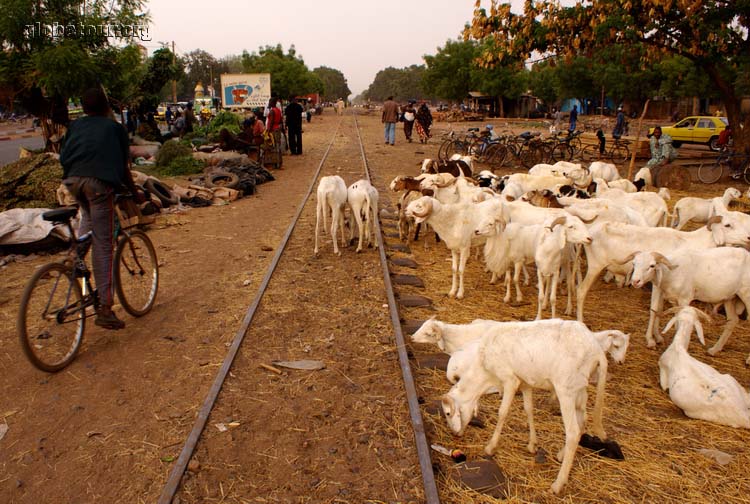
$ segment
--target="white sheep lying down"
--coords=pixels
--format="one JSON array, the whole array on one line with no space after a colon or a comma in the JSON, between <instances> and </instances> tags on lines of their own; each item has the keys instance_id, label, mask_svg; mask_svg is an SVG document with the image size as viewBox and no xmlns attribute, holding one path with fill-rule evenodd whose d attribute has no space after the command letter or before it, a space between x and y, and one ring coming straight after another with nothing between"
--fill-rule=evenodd
<instances>
[{"instance_id":1,"label":"white sheep lying down","mask_svg":"<svg viewBox=\"0 0 750 504\"><path fill-rule=\"evenodd\" d=\"M665 333L676 323L676 331L672 343L659 358L660 384L663 390L668 390L670 398L689 417L735 427L750 428L750 397L745 389L730 374L722 374L712 367L689 356L688 347L691 335L694 329L701 344L705 344L700 318L710 319L702 312L692 307L682 307L666 326Z\"/></svg>"},{"instance_id":2,"label":"white sheep lying down","mask_svg":"<svg viewBox=\"0 0 750 504\"><path fill-rule=\"evenodd\" d=\"M524 397L524 407L529 422L530 438L527 448L534 453L536 441L533 419L532 388L554 391L558 398L565 429L565 447L557 454L562 464L556 480L552 485L552 491L558 494L567 481L579 440L585 426L587 395L587 385L592 374L598 368L597 390L593 418L593 433L603 439L607 439L602 423L602 412L607 371L607 359L601 344L586 326L578 322L553 319L533 322L512 322L513 331L504 330L501 321L460 352L464 370L457 382L442 399L442 408L447 421L454 433L462 434L476 411L479 398L493 386L502 389L503 397L498 416L498 424L484 451L489 454L494 453L505 420L516 392L520 387ZM614 331L620 339L628 336L618 331Z\"/></svg>"}]
</instances>

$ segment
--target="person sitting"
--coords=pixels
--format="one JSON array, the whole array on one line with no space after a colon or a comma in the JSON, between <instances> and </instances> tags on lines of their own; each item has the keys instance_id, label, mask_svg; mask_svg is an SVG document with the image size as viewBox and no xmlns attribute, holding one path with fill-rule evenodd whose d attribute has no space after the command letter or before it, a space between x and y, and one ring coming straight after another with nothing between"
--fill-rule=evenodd
<instances>
[{"instance_id":1,"label":"person sitting","mask_svg":"<svg viewBox=\"0 0 750 504\"><path fill-rule=\"evenodd\" d=\"M656 187L659 187L658 182L660 172L663 167L676 159L678 155L678 151L673 145L672 137L667 134L663 134L660 126L656 126L651 136L649 142L651 155L650 159L645 166L650 169L653 183Z\"/></svg>"},{"instance_id":2,"label":"person sitting","mask_svg":"<svg viewBox=\"0 0 750 504\"><path fill-rule=\"evenodd\" d=\"M725 151L729 149L730 141L732 138L732 128L729 124L719 135L717 143L718 146L721 151Z\"/></svg>"},{"instance_id":3,"label":"person sitting","mask_svg":"<svg viewBox=\"0 0 750 504\"><path fill-rule=\"evenodd\" d=\"M137 130L137 135L148 141L154 141L162 143L168 138L171 138L171 135L166 138L162 135L157 123L156 122L153 114L149 113L145 121L142 121Z\"/></svg>"}]
</instances>

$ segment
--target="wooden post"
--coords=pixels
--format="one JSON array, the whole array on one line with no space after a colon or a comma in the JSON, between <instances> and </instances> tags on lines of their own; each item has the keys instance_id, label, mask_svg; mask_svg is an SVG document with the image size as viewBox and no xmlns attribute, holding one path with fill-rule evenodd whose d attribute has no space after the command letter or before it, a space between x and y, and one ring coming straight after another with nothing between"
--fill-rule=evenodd
<instances>
[{"instance_id":1,"label":"wooden post","mask_svg":"<svg viewBox=\"0 0 750 504\"><path fill-rule=\"evenodd\" d=\"M176 81L174 78L172 81L172 98L173 98L172 102L175 103L177 102L176 95ZM173 40L172 42L172 63L174 66L176 57L175 54L175 45Z\"/></svg>"},{"instance_id":2,"label":"wooden post","mask_svg":"<svg viewBox=\"0 0 750 504\"><path fill-rule=\"evenodd\" d=\"M641 132L642 122L647 112L648 106L651 99L647 99L644 105L643 110L638 122L638 128L635 142L631 154L631 158L629 166L627 179L632 180L635 161L637 152L639 148L640 136Z\"/></svg>"}]
</instances>

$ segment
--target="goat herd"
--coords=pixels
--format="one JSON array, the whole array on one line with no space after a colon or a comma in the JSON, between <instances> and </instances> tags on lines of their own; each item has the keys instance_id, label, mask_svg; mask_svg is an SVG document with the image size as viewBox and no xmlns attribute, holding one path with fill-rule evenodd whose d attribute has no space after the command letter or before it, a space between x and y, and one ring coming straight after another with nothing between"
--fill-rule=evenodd
<instances>
[{"instance_id":1,"label":"goat herd","mask_svg":"<svg viewBox=\"0 0 750 504\"><path fill-rule=\"evenodd\" d=\"M469 324L450 324L430 318L411 336L414 343L433 343L451 356L446 374L453 387L442 398L443 412L451 429L460 436L477 411L479 398L488 393L502 392L498 423L485 451L493 454L516 391L520 388L529 425L529 452L536 452L531 390L535 388L551 390L558 399L565 429L565 446L557 455L562 464L551 491L559 493L567 481L578 442L584 430L588 381L598 368L593 433L606 440L601 418L607 371L607 352L615 362L624 362L630 336L618 330L592 332L582 323L587 292L603 271L605 280L640 288L651 282L652 290L645 344L653 348L661 338L659 315L674 314L664 331L677 327L673 341L659 359L660 385L688 416L735 427L750 428L750 395L735 379L688 355L688 343L693 332L704 343L701 321L709 316L689 304L696 300L724 307L728 322L709 355L721 351L750 300L750 215L730 210L730 202L743 196L731 187L722 196L709 199L689 197L678 200L671 215L666 202L670 197L668 191L641 191L651 180L649 169L641 169L632 182L621 178L615 165L594 161L588 168L569 162L535 166L528 171L501 177L484 170L473 176L473 158L456 156L448 162L424 160L420 176L398 176L391 182L390 189L399 193L399 231L402 239L417 238L421 224L429 225L452 253L452 282L449 297L464 298L464 269L472 247L483 247L485 267L493 283L504 276L506 304L511 300L511 280L515 286L516 300L521 301L520 277L532 263L536 267L538 292L536 320L527 322L476 320ZM358 253L365 241L371 243L372 221L377 215L378 191L364 179L347 188L340 176L322 177L317 191L316 255L320 220L327 229L327 213L333 214L331 231L335 253L340 254L335 237L339 226L344 240L344 208L348 202L359 231ZM567 287L566 315L572 315L575 292L577 321L556 319L556 294L561 280ZM706 225L692 231L681 231L688 222ZM584 277L579 266L584 252L587 266ZM677 306L662 313L664 299ZM552 320L541 320L549 304Z\"/></svg>"}]
</instances>

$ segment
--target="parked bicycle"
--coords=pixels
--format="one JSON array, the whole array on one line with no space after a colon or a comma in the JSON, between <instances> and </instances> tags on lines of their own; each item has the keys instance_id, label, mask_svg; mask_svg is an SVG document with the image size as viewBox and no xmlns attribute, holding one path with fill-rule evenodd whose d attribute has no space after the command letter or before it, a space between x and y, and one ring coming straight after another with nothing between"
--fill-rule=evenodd
<instances>
[{"instance_id":1,"label":"parked bicycle","mask_svg":"<svg viewBox=\"0 0 750 504\"><path fill-rule=\"evenodd\" d=\"M549 159L551 163L559 161L571 161L581 150L581 143L580 136L582 132L577 130L573 132L558 132L547 141L549 146Z\"/></svg>"},{"instance_id":2,"label":"parked bicycle","mask_svg":"<svg viewBox=\"0 0 750 504\"><path fill-rule=\"evenodd\" d=\"M504 160L503 164L507 164L509 160L515 161L528 169L536 164L544 162L548 159L549 155L545 141L540 138L540 132L526 132L518 135L507 143L507 155Z\"/></svg>"},{"instance_id":3,"label":"parked bicycle","mask_svg":"<svg viewBox=\"0 0 750 504\"><path fill-rule=\"evenodd\" d=\"M726 173L731 174L732 179L739 180L741 177L746 183L750 184L750 155L735 152L731 150L724 150L716 159L713 163L706 163L699 166L697 173L698 179L705 184L711 184L716 182Z\"/></svg>"},{"instance_id":4,"label":"parked bicycle","mask_svg":"<svg viewBox=\"0 0 750 504\"><path fill-rule=\"evenodd\" d=\"M630 151L629 149L630 141L621 139L620 137L615 137L612 142L609 142L603 154L600 153L599 145L587 145L581 152L581 159L587 162L603 159L607 159L615 163L626 163L630 158Z\"/></svg>"},{"instance_id":5,"label":"parked bicycle","mask_svg":"<svg viewBox=\"0 0 750 504\"><path fill-rule=\"evenodd\" d=\"M92 240L91 231L77 238L70 220L78 213L77 207L66 207L42 213L44 220L60 225L66 225L71 235L71 249L72 261L48 263L37 270L29 281L22 295L18 315L17 330L23 352L35 367L48 372L56 372L66 367L75 357L80 347L84 333L86 319L95 315L99 307L99 297L91 282L91 274L84 260ZM138 229L121 229L118 221L115 227L115 235L118 241L114 253L113 281L116 294L125 311L136 317L144 316L153 306L157 295L159 277L157 257L154 247L146 233Z\"/></svg>"}]
</instances>

